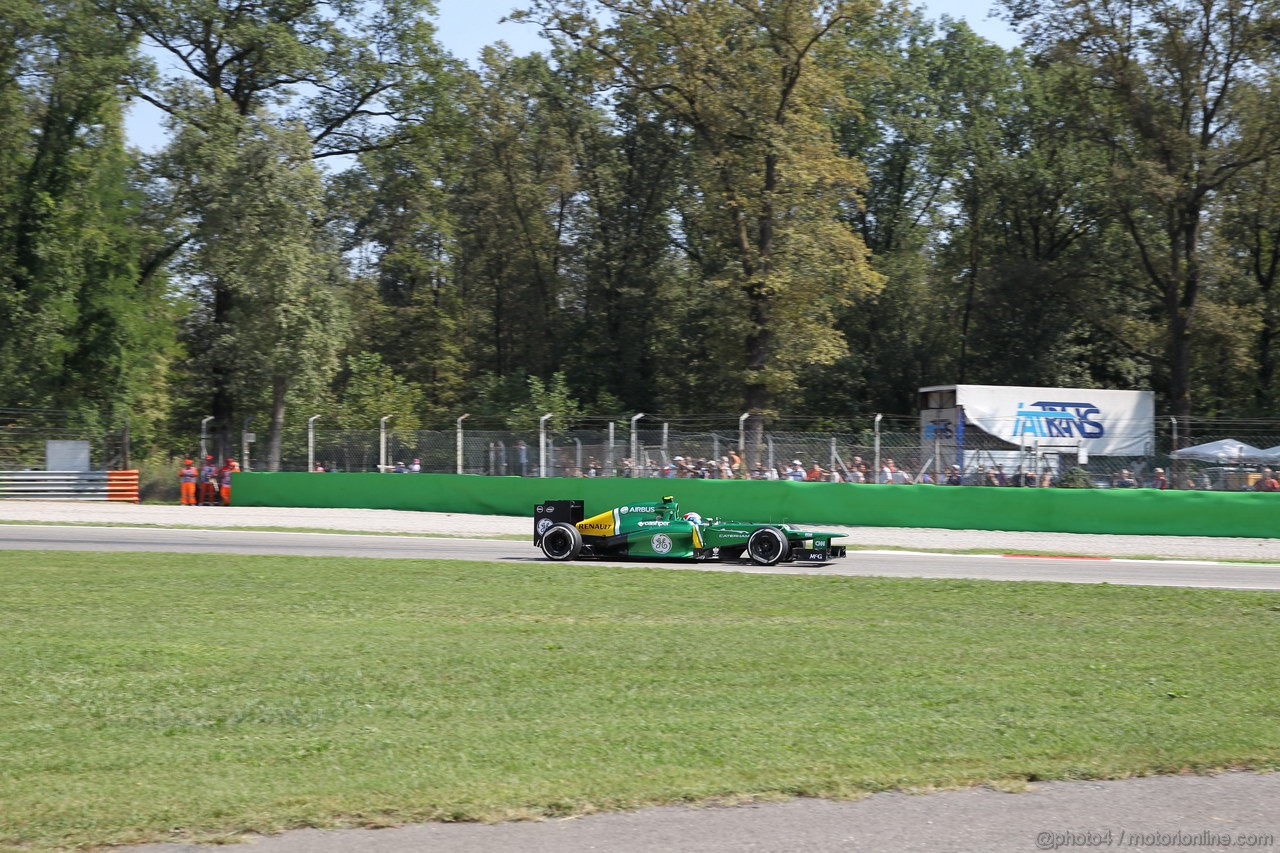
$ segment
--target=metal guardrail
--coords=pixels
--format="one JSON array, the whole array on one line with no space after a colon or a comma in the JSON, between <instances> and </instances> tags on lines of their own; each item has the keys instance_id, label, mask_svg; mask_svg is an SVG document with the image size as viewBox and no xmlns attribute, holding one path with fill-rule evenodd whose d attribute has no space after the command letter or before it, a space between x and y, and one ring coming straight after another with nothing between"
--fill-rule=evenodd
<instances>
[{"instance_id":1,"label":"metal guardrail","mask_svg":"<svg viewBox=\"0 0 1280 853\"><path fill-rule=\"evenodd\" d=\"M0 471L0 500L128 501L138 503L138 471L94 471L88 472L66 471Z\"/></svg>"}]
</instances>

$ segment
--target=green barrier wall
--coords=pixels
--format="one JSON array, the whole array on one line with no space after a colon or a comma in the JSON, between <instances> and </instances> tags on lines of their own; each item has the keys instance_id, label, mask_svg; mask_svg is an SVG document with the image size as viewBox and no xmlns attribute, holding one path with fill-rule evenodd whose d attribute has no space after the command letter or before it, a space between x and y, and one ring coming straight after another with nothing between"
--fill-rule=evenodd
<instances>
[{"instance_id":1,"label":"green barrier wall","mask_svg":"<svg viewBox=\"0 0 1280 853\"><path fill-rule=\"evenodd\" d=\"M624 503L647 502L672 494L686 511L744 521L787 521L822 524L1088 533L1193 535L1280 538L1280 494L1127 490L1090 490L840 484L775 481L759 482L700 480L488 477L469 475L385 474L235 473L232 503L242 506L341 507L532 516L534 504L551 499L582 499L589 515Z\"/></svg>"}]
</instances>

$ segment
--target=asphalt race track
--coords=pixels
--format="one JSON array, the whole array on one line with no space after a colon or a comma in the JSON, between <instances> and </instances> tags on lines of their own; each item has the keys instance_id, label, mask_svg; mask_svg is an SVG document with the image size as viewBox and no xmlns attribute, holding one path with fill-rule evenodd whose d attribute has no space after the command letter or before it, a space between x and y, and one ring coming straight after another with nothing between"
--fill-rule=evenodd
<instances>
[{"instance_id":1,"label":"asphalt race track","mask_svg":"<svg viewBox=\"0 0 1280 853\"><path fill-rule=\"evenodd\" d=\"M602 853L965 853L1033 853L1038 850L1104 851L1110 848L1152 851L1192 850L1198 853L1246 850L1275 853L1280 826L1274 804L1280 793L1280 774L1227 773L1215 776L1160 777L1100 782L1057 782L1036 784L1026 793L1010 794L982 788L928 794L880 793L853 802L806 799L723 808L674 806L555 820L495 824L431 823L388 829L298 830L271 837L253 837L247 845L217 847L218 853ZM210 846L165 843L118 849L117 853L213 853Z\"/></svg>"},{"instance_id":2,"label":"asphalt race track","mask_svg":"<svg viewBox=\"0 0 1280 853\"><path fill-rule=\"evenodd\" d=\"M1280 590L1280 565L1180 560L1095 559L941 554L895 551L850 551L849 556L823 566L785 564L768 568L745 564L591 561L596 565L779 574L946 578L1268 590ZM202 530L0 524L0 549L19 550L139 551L267 555L470 560L493 562L547 562L529 541L324 533L269 532L246 530Z\"/></svg>"}]
</instances>

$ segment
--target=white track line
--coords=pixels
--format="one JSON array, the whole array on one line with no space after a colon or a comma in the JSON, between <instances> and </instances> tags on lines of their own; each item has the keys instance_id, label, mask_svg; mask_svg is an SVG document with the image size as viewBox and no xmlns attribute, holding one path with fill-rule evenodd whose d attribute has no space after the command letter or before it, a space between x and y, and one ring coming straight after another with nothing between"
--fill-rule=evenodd
<instances>
[{"instance_id":1,"label":"white track line","mask_svg":"<svg viewBox=\"0 0 1280 853\"><path fill-rule=\"evenodd\" d=\"M922 552L891 549L882 550L864 549L848 551L850 557L860 554L963 558L985 559L994 558L1045 560L1067 560L1089 562L1101 561L1147 565L1173 565L1250 567L1267 568L1280 567L1279 563L1267 563L1248 561L1217 561L1158 558L1145 559L1128 557L1075 556L1043 554L959 554L946 552L926 551Z\"/></svg>"}]
</instances>

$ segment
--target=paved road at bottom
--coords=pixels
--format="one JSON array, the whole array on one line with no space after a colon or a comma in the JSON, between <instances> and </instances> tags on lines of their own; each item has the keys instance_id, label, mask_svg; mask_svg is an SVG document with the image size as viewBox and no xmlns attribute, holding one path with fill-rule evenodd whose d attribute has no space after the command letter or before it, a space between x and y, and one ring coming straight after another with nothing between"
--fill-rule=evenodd
<instances>
[{"instance_id":1,"label":"paved road at bottom","mask_svg":"<svg viewBox=\"0 0 1280 853\"><path fill-rule=\"evenodd\" d=\"M379 830L303 830L253 839L245 853L581 853L598 850L613 853L1026 853L1039 850L1100 851L1110 850L1280 852L1280 774L1229 773L1216 776L1155 777L1119 781L1038 783L1025 792L1010 794L984 788L921 794L885 793L850 802L806 799L729 807L664 807L570 819L488 825L434 823ZM121 853L209 853L210 848L183 844L154 844L120 849Z\"/></svg>"},{"instance_id":2,"label":"paved road at bottom","mask_svg":"<svg viewBox=\"0 0 1280 853\"><path fill-rule=\"evenodd\" d=\"M649 563L640 561L596 563L603 565L778 574L955 578L1269 590L1280 590L1280 565L1118 559L1107 560L938 554L889 551L851 551L848 557L822 566L785 564L769 568L739 563ZM0 524L0 549L126 551L389 558L546 562L529 541L235 530L202 530Z\"/></svg>"}]
</instances>

